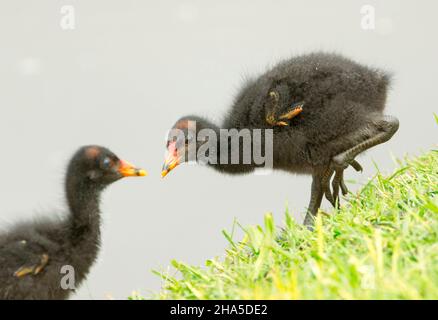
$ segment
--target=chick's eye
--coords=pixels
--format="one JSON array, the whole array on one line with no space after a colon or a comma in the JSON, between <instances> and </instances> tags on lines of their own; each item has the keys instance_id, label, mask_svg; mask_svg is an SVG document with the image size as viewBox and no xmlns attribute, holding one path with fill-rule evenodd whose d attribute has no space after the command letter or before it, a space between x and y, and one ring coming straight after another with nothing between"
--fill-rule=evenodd
<instances>
[{"instance_id":1,"label":"chick's eye","mask_svg":"<svg viewBox=\"0 0 438 320\"><path fill-rule=\"evenodd\" d=\"M102 163L103 168L107 169L111 167L112 163L112 160L109 158L105 158Z\"/></svg>"}]
</instances>

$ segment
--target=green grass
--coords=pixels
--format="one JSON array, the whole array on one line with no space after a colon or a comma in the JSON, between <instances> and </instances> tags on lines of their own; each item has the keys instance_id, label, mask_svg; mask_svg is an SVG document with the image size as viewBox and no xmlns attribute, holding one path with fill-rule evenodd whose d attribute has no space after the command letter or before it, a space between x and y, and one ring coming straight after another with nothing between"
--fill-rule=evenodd
<instances>
[{"instance_id":1,"label":"green grass","mask_svg":"<svg viewBox=\"0 0 438 320\"><path fill-rule=\"evenodd\" d=\"M313 233L297 223L286 211L283 229L276 228L271 214L265 215L264 226L241 227L246 234L240 242L235 241L229 233L223 232L230 244L224 257L208 260L203 267L193 266L173 260L172 265L178 272L177 278L166 274L159 274L164 280L163 290L157 296L161 299L438 299L438 150L433 150L422 156L399 163L400 168L387 177L378 173L358 194L351 194L342 209L326 214L319 214Z\"/></svg>"}]
</instances>

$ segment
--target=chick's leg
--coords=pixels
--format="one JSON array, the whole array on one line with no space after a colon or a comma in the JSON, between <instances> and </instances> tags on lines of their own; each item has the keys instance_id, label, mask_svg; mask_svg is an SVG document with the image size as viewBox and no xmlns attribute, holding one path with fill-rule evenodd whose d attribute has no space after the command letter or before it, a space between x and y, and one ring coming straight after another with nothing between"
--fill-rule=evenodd
<instances>
[{"instance_id":1,"label":"chick's leg","mask_svg":"<svg viewBox=\"0 0 438 320\"><path fill-rule=\"evenodd\" d=\"M325 179L323 182L325 195L334 207L339 199L339 189L341 188L343 194L345 195L348 191L343 180L343 171L350 165L357 171L362 171L362 167L354 158L364 151L389 140L395 133L398 129L399 125L398 119L392 116L378 115L373 118L368 127L371 136L364 139L362 134L360 132L356 134L357 140L357 145L333 157L328 170L325 174ZM334 172L335 174L332 183L332 194L328 191L327 186L328 180Z\"/></svg>"},{"instance_id":2,"label":"chick's leg","mask_svg":"<svg viewBox=\"0 0 438 320\"><path fill-rule=\"evenodd\" d=\"M304 220L304 224L310 229L312 228L315 216L317 214L321 204L323 195L323 191L321 181L322 183L322 175L319 173L314 173L312 177L311 194L310 201L308 207L307 213Z\"/></svg>"},{"instance_id":3,"label":"chick's leg","mask_svg":"<svg viewBox=\"0 0 438 320\"><path fill-rule=\"evenodd\" d=\"M385 142L389 140L395 133L398 129L399 125L398 119L392 116L380 115L373 123L375 131L375 134L369 138L363 141L359 141L357 145L333 157L333 165L338 168L346 168L354 159L357 155L377 145Z\"/></svg>"},{"instance_id":4,"label":"chick's leg","mask_svg":"<svg viewBox=\"0 0 438 320\"><path fill-rule=\"evenodd\" d=\"M346 195L348 193L348 189L345 183L344 178L344 168L338 168L330 164L322 176L322 186L323 192L326 198L334 207L339 206L339 191L341 190L343 195ZM356 160L352 160L349 164L357 171L362 171L362 167ZM334 174L332 182L332 191L330 188L330 180Z\"/></svg>"}]
</instances>

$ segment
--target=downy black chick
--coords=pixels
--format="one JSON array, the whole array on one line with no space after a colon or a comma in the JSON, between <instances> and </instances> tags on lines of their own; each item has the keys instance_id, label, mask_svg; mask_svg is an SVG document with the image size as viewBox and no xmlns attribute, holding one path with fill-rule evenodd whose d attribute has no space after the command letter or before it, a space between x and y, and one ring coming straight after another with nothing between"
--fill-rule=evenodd
<instances>
[{"instance_id":1,"label":"downy black chick","mask_svg":"<svg viewBox=\"0 0 438 320\"><path fill-rule=\"evenodd\" d=\"M296 57L283 61L256 79L247 82L236 97L222 124L218 126L207 120L196 116L186 116L179 119L172 128L180 130L185 134L175 137L172 129L167 144L168 153L162 172L163 177L181 162L194 159L187 155L187 147L202 129L213 129L220 137L220 129L273 129L273 168L295 173L309 174L313 176L310 199L305 224L310 226L321 204L323 194L335 207L338 202L340 189L345 195L348 191L343 178L343 171L351 164L358 172L363 169L355 159L358 154L391 138L398 129L399 123L394 116L383 115L390 78L386 72L359 64L340 55L323 53L313 53ZM218 161L208 164L221 172L234 174L251 172L258 166L254 162L243 164L225 163ZM238 150L229 142L227 148L228 156L237 151L241 156L243 140L239 139ZM215 151L218 160L221 155L221 146L218 139ZM196 138L195 145L197 150L205 143ZM190 126L190 121L196 122L196 127ZM329 187L332 179L332 191Z\"/></svg>"},{"instance_id":2,"label":"downy black chick","mask_svg":"<svg viewBox=\"0 0 438 320\"><path fill-rule=\"evenodd\" d=\"M120 159L108 149L98 146L86 146L79 149L69 163L65 183L65 190L68 207L68 216L62 220L49 219L19 224L0 234L0 299L66 299L74 290L62 286L63 267L67 266L74 274L74 287L78 288L84 280L97 257L100 245L100 212L99 205L101 192L112 183L124 177L133 176L143 176L147 173Z\"/></svg>"}]
</instances>

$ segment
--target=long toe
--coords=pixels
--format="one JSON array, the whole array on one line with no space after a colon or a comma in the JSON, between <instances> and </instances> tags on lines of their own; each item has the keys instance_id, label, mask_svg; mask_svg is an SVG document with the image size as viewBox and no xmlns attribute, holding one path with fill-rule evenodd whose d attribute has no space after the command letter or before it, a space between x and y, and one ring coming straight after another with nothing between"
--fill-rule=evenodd
<instances>
[{"instance_id":1,"label":"long toe","mask_svg":"<svg viewBox=\"0 0 438 320\"><path fill-rule=\"evenodd\" d=\"M340 198L339 196L341 181L343 181L343 170L336 170L335 173L335 175L332 181L333 198L335 206L337 205L339 208L340 204Z\"/></svg>"},{"instance_id":2,"label":"long toe","mask_svg":"<svg viewBox=\"0 0 438 320\"><path fill-rule=\"evenodd\" d=\"M357 172L361 172L363 171L363 167L360 164L360 163L355 160L352 160L350 163L350 164Z\"/></svg>"},{"instance_id":3,"label":"long toe","mask_svg":"<svg viewBox=\"0 0 438 320\"><path fill-rule=\"evenodd\" d=\"M329 168L328 168L324 174L322 175L321 182L322 190L327 200L334 206L335 206L335 201L333 197L333 195L330 189L330 180L332 176L335 171L333 169Z\"/></svg>"},{"instance_id":4,"label":"long toe","mask_svg":"<svg viewBox=\"0 0 438 320\"><path fill-rule=\"evenodd\" d=\"M345 196L347 195L349 191L345 183L343 177L340 182L340 184L341 190L343 195Z\"/></svg>"}]
</instances>

